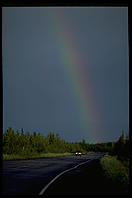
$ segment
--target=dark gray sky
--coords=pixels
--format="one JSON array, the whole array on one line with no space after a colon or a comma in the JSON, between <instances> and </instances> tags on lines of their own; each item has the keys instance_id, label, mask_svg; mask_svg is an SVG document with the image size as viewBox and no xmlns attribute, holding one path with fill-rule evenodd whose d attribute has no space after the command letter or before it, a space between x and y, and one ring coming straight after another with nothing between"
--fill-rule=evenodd
<instances>
[{"instance_id":1,"label":"dark gray sky","mask_svg":"<svg viewBox=\"0 0 132 198\"><path fill-rule=\"evenodd\" d=\"M61 137L67 141L80 141L84 139L88 142L100 142L117 140L123 130L128 133L129 120L128 113L128 78L129 74L128 53L128 9L125 7L79 7L72 8L42 7L38 8L22 7L6 7L2 9L2 45L3 67L3 125L4 131L10 126L17 130L24 128L25 131L35 132L40 132L46 135L51 131L55 133L59 133Z\"/></svg>"}]
</instances>

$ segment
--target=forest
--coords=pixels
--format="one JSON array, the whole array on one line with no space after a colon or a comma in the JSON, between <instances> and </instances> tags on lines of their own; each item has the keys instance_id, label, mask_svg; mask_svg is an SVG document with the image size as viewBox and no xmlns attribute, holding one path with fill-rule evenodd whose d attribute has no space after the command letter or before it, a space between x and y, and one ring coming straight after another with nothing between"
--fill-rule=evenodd
<instances>
[{"instance_id":1,"label":"forest","mask_svg":"<svg viewBox=\"0 0 132 198\"><path fill-rule=\"evenodd\" d=\"M95 152L106 152L110 154L111 155L115 155L117 156L119 160L125 160L129 159L129 134L125 135L127 136L125 138L123 131L117 141L113 142L100 143L92 144L87 143L84 139L82 141L78 142L67 142L60 137L59 134L55 134L51 132L46 136L45 136L40 133L35 132L31 133L27 131L28 132L24 132L23 127L19 132L17 129L16 133L10 126L3 134L3 154L7 154L9 155L13 154L24 155L28 155L44 153L75 153L77 149L78 150L82 151L82 153Z\"/></svg>"}]
</instances>

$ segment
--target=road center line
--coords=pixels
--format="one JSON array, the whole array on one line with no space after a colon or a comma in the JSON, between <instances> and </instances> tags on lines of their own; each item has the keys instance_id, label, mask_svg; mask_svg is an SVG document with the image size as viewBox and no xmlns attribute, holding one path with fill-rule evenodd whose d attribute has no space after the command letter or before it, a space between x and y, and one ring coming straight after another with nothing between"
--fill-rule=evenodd
<instances>
[{"instance_id":1,"label":"road center line","mask_svg":"<svg viewBox=\"0 0 132 198\"><path fill-rule=\"evenodd\" d=\"M51 184L58 178L65 173L74 169L75 169L83 164L84 164L93 160L93 159L89 160L88 160L79 164L72 168L68 169L64 171L59 174L53 179L40 191L39 195L45 194L44 193Z\"/></svg>"}]
</instances>

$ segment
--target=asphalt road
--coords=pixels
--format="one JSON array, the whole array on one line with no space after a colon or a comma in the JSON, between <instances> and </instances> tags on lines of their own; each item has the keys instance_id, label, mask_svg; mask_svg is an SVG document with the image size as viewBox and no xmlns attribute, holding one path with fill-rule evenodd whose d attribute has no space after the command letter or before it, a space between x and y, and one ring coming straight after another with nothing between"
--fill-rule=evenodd
<instances>
[{"instance_id":1,"label":"asphalt road","mask_svg":"<svg viewBox=\"0 0 132 198\"><path fill-rule=\"evenodd\" d=\"M45 194L49 193L49 188L52 195L53 193L54 195L55 188L51 188L56 184L63 178L67 178L67 182L71 182L70 181L71 176L75 178L79 178L79 182L84 182L82 176L80 178L76 176L82 175L80 174L84 175L85 169L87 167L94 161L99 159L105 154L86 154L88 155L76 156L61 157L51 158L36 159L26 160L4 161L3 162L3 175L2 179L3 189L3 195L36 195ZM43 191L47 184L48 184L56 178L54 177L58 177L47 189L44 193ZM65 184L65 181L64 184L61 180L61 193L62 191L62 185L64 188ZM62 174L60 177L57 175ZM59 192L60 191L58 187L58 189L56 188ZM80 189L80 193L82 193L81 191ZM70 194L70 190L68 193Z\"/></svg>"}]
</instances>

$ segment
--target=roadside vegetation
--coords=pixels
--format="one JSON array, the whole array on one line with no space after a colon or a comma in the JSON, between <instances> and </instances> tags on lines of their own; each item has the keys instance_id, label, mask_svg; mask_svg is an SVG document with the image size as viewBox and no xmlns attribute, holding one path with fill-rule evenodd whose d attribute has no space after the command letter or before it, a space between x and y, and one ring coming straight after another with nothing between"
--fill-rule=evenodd
<instances>
[{"instance_id":1,"label":"roadside vegetation","mask_svg":"<svg viewBox=\"0 0 132 198\"><path fill-rule=\"evenodd\" d=\"M111 181L113 182L113 184L120 186L121 190L128 193L129 191L129 183L130 185L129 178L130 180L129 173L129 168L130 170L129 163L129 138L128 134L125 139L124 137L124 134L122 133L118 140L114 145L113 149L104 156L100 161L101 166L105 176L107 178Z\"/></svg>"},{"instance_id":2,"label":"roadside vegetation","mask_svg":"<svg viewBox=\"0 0 132 198\"><path fill-rule=\"evenodd\" d=\"M118 183L123 185L128 184L129 184L129 171L128 167L124 166L124 164L120 161L118 160L116 156L105 155L101 160L100 162L105 173L106 177L107 177L113 181L113 182Z\"/></svg>"},{"instance_id":3,"label":"roadside vegetation","mask_svg":"<svg viewBox=\"0 0 132 198\"><path fill-rule=\"evenodd\" d=\"M22 159L39 158L44 157L48 157L63 156L75 154L76 151L79 150L83 153L96 152L107 152L111 155L117 155L119 159L124 161L125 164L126 162L126 158L130 157L129 156L129 138L127 134L126 140L122 135L117 142L113 142L101 143L91 144L87 143L83 140L79 142L67 142L64 140L60 138L59 134L55 134L51 132L46 136L42 135L41 133L37 133L35 132L31 133L27 131L25 133L23 129L15 131L10 127L3 133L3 160Z\"/></svg>"},{"instance_id":4,"label":"roadside vegetation","mask_svg":"<svg viewBox=\"0 0 132 198\"><path fill-rule=\"evenodd\" d=\"M59 157L70 156L73 154L71 153L43 153L37 154L39 153L35 154L31 154L25 155L27 154L22 155L18 154L3 154L3 160L13 160L28 159L34 159L38 158L51 157Z\"/></svg>"},{"instance_id":5,"label":"roadside vegetation","mask_svg":"<svg viewBox=\"0 0 132 198\"><path fill-rule=\"evenodd\" d=\"M87 145L83 139L82 142L72 142L70 143L65 141L60 138L59 134L55 134L51 132L46 136L44 136L40 133L33 132L32 134L29 132L24 132L24 130L18 131L15 132L10 126L3 134L3 160L22 159L39 158L43 157L47 157L66 156L71 155L77 151L75 150L80 150L84 153L88 152L87 148Z\"/></svg>"}]
</instances>

